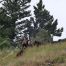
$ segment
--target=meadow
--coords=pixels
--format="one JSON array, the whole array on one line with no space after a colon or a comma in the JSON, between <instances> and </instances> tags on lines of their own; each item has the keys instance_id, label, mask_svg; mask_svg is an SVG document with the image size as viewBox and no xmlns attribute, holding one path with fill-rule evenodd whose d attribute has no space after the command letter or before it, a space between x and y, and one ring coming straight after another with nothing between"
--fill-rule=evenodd
<instances>
[{"instance_id":1,"label":"meadow","mask_svg":"<svg viewBox=\"0 0 66 66\"><path fill-rule=\"evenodd\" d=\"M62 43L58 43L50 44L51 43L43 45L42 45L38 47L34 46L35 47L29 47L25 49L23 54L21 56L17 57L16 55L20 50L17 48L14 49L14 48L0 50L0 66L66 66L66 42L60 42Z\"/></svg>"}]
</instances>

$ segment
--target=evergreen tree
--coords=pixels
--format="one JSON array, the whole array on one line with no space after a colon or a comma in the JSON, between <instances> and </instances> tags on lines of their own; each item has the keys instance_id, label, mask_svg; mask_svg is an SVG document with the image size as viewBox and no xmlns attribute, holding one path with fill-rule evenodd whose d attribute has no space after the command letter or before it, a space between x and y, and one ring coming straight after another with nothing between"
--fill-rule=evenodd
<instances>
[{"instance_id":1,"label":"evergreen tree","mask_svg":"<svg viewBox=\"0 0 66 66\"><path fill-rule=\"evenodd\" d=\"M27 5L27 3L30 3L31 0L3 0L2 2L4 3L2 4L3 6L1 7L1 10L3 10L3 12L8 17L8 19L6 19L6 23L2 23L7 25L4 25L6 27L8 25L10 29L10 31L9 32L11 32L10 35L9 35L10 39L13 39L15 35L15 28L16 28L16 24L15 24L17 20L27 17L30 15L30 11L26 11L27 8L28 8L30 5ZM18 23L17 25L19 25ZM7 20L8 20L8 21ZM1 21L2 22L2 21ZM7 24L8 23L8 24Z\"/></svg>"},{"instance_id":2,"label":"evergreen tree","mask_svg":"<svg viewBox=\"0 0 66 66\"><path fill-rule=\"evenodd\" d=\"M29 35L29 39L31 37L33 32L33 28L31 19L29 20L27 19L25 24L25 28L28 28L23 32L26 33Z\"/></svg>"},{"instance_id":3,"label":"evergreen tree","mask_svg":"<svg viewBox=\"0 0 66 66\"><path fill-rule=\"evenodd\" d=\"M20 35L21 33L21 32L26 35L28 35L25 37L29 36L29 40L31 36L32 38L33 34L34 28L32 25L32 18L30 18L30 20L27 19L20 22L21 26L19 27L18 28L18 33L20 30Z\"/></svg>"},{"instance_id":4,"label":"evergreen tree","mask_svg":"<svg viewBox=\"0 0 66 66\"><path fill-rule=\"evenodd\" d=\"M10 24L9 25L10 18L7 16L6 15L4 12L4 11L1 7L0 12L0 25L1 27L0 32L0 36L3 37L7 37L7 35L10 35L10 32L6 30L9 30Z\"/></svg>"},{"instance_id":5,"label":"evergreen tree","mask_svg":"<svg viewBox=\"0 0 66 66\"><path fill-rule=\"evenodd\" d=\"M49 38L53 38L53 36L61 36L62 32L63 32L63 28L59 29L61 28L57 29L57 24L58 26L57 18L54 22L54 19L52 15L49 15L51 14L47 11L49 10L46 10L44 5L42 4L42 0L40 0L38 4L36 5L38 6L34 6L34 13L35 17L36 21L35 19L36 29L38 28L39 30L40 28L44 29L49 33L47 34L51 37Z\"/></svg>"}]
</instances>

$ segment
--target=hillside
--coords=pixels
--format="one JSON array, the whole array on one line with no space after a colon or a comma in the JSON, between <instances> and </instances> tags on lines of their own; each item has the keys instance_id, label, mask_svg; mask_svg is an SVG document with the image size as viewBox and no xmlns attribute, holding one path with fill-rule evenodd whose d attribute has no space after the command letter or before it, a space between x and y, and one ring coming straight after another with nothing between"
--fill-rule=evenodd
<instances>
[{"instance_id":1,"label":"hillside","mask_svg":"<svg viewBox=\"0 0 66 66\"><path fill-rule=\"evenodd\" d=\"M19 52L19 49L15 48L17 49L11 49L11 48L7 50L7 49L0 51L0 66L66 66L66 42L61 43L63 42L59 43L55 44L57 43L52 44L48 44L37 47L35 45L34 47L25 49L25 50L22 56L16 57L17 52Z\"/></svg>"}]
</instances>

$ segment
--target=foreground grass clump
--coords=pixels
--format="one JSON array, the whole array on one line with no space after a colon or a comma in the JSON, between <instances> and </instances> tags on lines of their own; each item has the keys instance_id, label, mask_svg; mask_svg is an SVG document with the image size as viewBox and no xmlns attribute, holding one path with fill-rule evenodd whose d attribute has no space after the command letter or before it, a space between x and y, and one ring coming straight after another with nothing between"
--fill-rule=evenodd
<instances>
[{"instance_id":1,"label":"foreground grass clump","mask_svg":"<svg viewBox=\"0 0 66 66\"><path fill-rule=\"evenodd\" d=\"M9 51L4 50L6 51L2 50L4 51L0 51L0 66L66 66L66 42L62 42L64 43L52 44L48 44L37 47L35 45L34 47L25 49L25 50L22 56L18 57L16 57L16 53L20 50L16 49L11 49L13 50L9 49L11 50Z\"/></svg>"}]
</instances>

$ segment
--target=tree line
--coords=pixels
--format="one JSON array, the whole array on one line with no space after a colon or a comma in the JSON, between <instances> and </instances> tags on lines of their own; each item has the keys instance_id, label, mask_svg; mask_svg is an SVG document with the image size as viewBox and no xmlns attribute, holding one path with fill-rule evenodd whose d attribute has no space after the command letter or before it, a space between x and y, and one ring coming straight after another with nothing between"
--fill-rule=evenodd
<instances>
[{"instance_id":1,"label":"tree line","mask_svg":"<svg viewBox=\"0 0 66 66\"><path fill-rule=\"evenodd\" d=\"M37 6L33 6L34 12L34 17L32 17L31 12L32 11L27 9L32 5L30 5L31 1L32 0L3 0L0 2L2 5L2 7L0 7L0 39L1 37L0 42L2 42L3 40L1 41L1 39L5 38L7 40L5 44L12 44L12 43L15 38L19 40L20 39L22 39L17 35L21 35L22 37L22 33L24 37L29 37L29 40L35 41L39 41L43 43L44 42L51 42L53 41L53 37L55 36L59 36L59 37L61 36L63 31L63 27L61 28L57 28L58 22L58 20L56 19L54 19L53 15L50 15L50 12L46 9L45 8L45 4L44 6L42 0L38 0L40 1L35 5ZM26 17L30 17L30 19L23 19ZM21 21L18 21L19 20ZM8 41L10 42L7 42Z\"/></svg>"}]
</instances>

